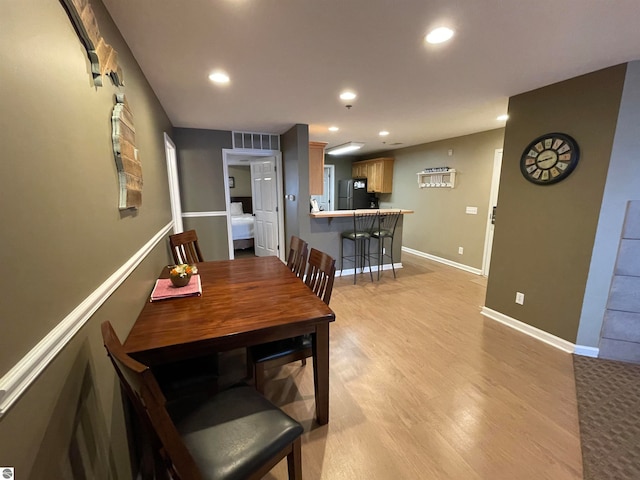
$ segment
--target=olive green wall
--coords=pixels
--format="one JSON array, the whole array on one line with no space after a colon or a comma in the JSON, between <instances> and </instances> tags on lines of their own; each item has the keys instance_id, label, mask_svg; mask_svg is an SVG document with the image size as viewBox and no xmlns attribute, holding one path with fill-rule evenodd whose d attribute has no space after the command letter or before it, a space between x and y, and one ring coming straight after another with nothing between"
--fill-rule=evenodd
<instances>
[{"instance_id":1,"label":"olive green wall","mask_svg":"<svg viewBox=\"0 0 640 480\"><path fill-rule=\"evenodd\" d=\"M180 128L175 128L173 140L176 147L182 211L187 214L198 214L202 216L183 218L184 230L196 228L202 253L206 260L229 259L229 253L226 218L226 203L225 199L222 149L232 149L232 135L230 131ZM219 216L211 216L212 213Z\"/></svg>"},{"instance_id":2,"label":"olive green wall","mask_svg":"<svg viewBox=\"0 0 640 480\"><path fill-rule=\"evenodd\" d=\"M509 120L505 131L504 150L492 260L485 305L489 308L566 340L575 343L603 192L609 164L626 67L621 65L596 72L512 97L509 103ZM523 150L532 139L549 132L563 132L572 136L579 144L581 156L578 166L568 178L557 184L542 186L527 182L520 172L519 160ZM514 304L516 290L525 294L525 305Z\"/></svg>"},{"instance_id":3,"label":"olive green wall","mask_svg":"<svg viewBox=\"0 0 640 480\"><path fill-rule=\"evenodd\" d=\"M163 132L171 133L171 124L122 38L99 1L91 0L102 35L117 50L126 86L116 89L106 77L103 87L93 87L87 55L61 2L40 0L3 3L0 55L2 60L0 134L3 156L0 166L1 237L0 262L5 273L0 278L2 297L2 320L0 324L0 377L4 375L89 295L171 221L163 139ZM72 468L87 467L86 478L131 478L120 398L115 387L115 376L102 346L98 323L109 318L124 339L145 302L159 270L168 261L166 245L161 242L76 335L0 420L0 465L15 466L18 478L72 478ZM133 114L144 182L141 208L137 211L118 211L118 178L111 141L111 116L116 92L125 92ZM80 466L75 451L91 452Z\"/></svg>"},{"instance_id":4,"label":"olive green wall","mask_svg":"<svg viewBox=\"0 0 640 480\"><path fill-rule=\"evenodd\" d=\"M234 177L235 183L235 188L230 189L230 196L243 196L250 197L252 196L251 173L250 166L246 166L228 165L229 177Z\"/></svg>"},{"instance_id":5,"label":"olive green wall","mask_svg":"<svg viewBox=\"0 0 640 480\"><path fill-rule=\"evenodd\" d=\"M368 157L390 156L395 158L392 194L380 194L380 207L413 209L416 213L405 216L403 230L403 246L479 270L482 266L485 238L488 217L489 199L495 150L503 147L503 128L396 150ZM416 174L426 168L447 166L456 170L455 188L419 188ZM477 207L477 215L465 214L467 206ZM464 247L464 254L458 254L458 246ZM452 156L447 154L452 149Z\"/></svg>"}]
</instances>

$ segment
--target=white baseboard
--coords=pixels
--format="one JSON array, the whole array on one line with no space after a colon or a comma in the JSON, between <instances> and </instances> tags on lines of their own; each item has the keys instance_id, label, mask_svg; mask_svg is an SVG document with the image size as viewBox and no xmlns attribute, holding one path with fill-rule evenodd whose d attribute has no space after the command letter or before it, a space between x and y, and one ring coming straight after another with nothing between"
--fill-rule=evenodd
<instances>
[{"instance_id":1,"label":"white baseboard","mask_svg":"<svg viewBox=\"0 0 640 480\"><path fill-rule=\"evenodd\" d=\"M589 357L598 358L599 354L599 348L580 345L575 345L575 348L574 353L577 355L585 356Z\"/></svg>"},{"instance_id":2,"label":"white baseboard","mask_svg":"<svg viewBox=\"0 0 640 480\"><path fill-rule=\"evenodd\" d=\"M469 272L478 275L482 275L482 270L472 267L440 257L435 256L427 253L416 250L403 246L402 251L407 253L431 260Z\"/></svg>"},{"instance_id":3,"label":"white baseboard","mask_svg":"<svg viewBox=\"0 0 640 480\"><path fill-rule=\"evenodd\" d=\"M491 319L499 322L521 332L568 353L573 353L584 356L597 357L599 350L598 348L576 345L570 342L544 331L484 306L481 308L481 314Z\"/></svg>"},{"instance_id":4,"label":"white baseboard","mask_svg":"<svg viewBox=\"0 0 640 480\"><path fill-rule=\"evenodd\" d=\"M131 258L106 280L55 327L7 373L0 380L0 419L37 378L40 374L75 335L78 331L104 303L110 296L126 279L131 273L146 257L152 250L169 232L173 227L172 221L157 233L138 251Z\"/></svg>"},{"instance_id":5,"label":"white baseboard","mask_svg":"<svg viewBox=\"0 0 640 480\"><path fill-rule=\"evenodd\" d=\"M336 271L336 276L353 275L355 270L353 267L349 269L339 270ZM383 264L381 271L392 270L391 264ZM394 263L393 267L397 270L403 268L402 263ZM378 269L377 265L371 267L372 273L377 273ZM369 273L369 267L364 267L364 273Z\"/></svg>"}]
</instances>

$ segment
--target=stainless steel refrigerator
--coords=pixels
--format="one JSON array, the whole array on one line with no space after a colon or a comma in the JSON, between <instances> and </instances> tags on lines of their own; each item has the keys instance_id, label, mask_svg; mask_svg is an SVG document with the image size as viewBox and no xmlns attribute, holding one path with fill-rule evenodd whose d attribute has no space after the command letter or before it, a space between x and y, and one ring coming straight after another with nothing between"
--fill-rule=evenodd
<instances>
[{"instance_id":1,"label":"stainless steel refrigerator","mask_svg":"<svg viewBox=\"0 0 640 480\"><path fill-rule=\"evenodd\" d=\"M348 180L340 180L338 183L338 210L345 210L371 208L371 195L367 191L367 179L350 179Z\"/></svg>"}]
</instances>

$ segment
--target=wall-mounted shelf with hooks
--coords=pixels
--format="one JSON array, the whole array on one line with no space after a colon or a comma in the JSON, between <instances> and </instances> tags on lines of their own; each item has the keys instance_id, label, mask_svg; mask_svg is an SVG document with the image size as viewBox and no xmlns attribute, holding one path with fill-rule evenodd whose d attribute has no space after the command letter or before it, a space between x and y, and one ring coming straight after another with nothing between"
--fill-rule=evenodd
<instances>
[{"instance_id":1,"label":"wall-mounted shelf with hooks","mask_svg":"<svg viewBox=\"0 0 640 480\"><path fill-rule=\"evenodd\" d=\"M424 172L420 172L416 174L418 179L418 184L420 188L454 188L455 184L456 169L449 169L444 171Z\"/></svg>"}]
</instances>

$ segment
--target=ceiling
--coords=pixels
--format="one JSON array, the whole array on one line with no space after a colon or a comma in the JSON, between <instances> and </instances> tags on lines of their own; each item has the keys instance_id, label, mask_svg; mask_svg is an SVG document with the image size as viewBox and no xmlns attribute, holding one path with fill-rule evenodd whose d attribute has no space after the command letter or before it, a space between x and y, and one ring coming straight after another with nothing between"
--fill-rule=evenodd
<instances>
[{"instance_id":1,"label":"ceiling","mask_svg":"<svg viewBox=\"0 0 640 480\"><path fill-rule=\"evenodd\" d=\"M599 69L640 58L639 0L510 0L220 0L103 0L174 126L282 134L296 123L309 124L310 140L327 141L329 147L350 141L366 143L360 153L383 151L503 127L496 117L507 112L508 97ZM457 32L446 44L426 45L424 35L437 26L448 26ZM226 71L232 80L222 88L209 81L208 75L217 68ZM359 94L353 102L344 102L337 96L346 88ZM337 133L326 130L332 124L341 128ZM391 133L384 139L377 134L383 129Z\"/></svg>"}]
</instances>

